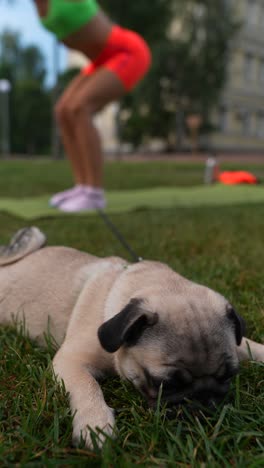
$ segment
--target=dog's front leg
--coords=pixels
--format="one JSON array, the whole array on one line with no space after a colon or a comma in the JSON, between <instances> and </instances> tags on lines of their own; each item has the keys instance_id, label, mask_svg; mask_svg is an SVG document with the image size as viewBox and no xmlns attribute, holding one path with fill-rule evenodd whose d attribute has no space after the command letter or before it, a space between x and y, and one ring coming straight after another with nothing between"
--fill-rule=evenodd
<instances>
[{"instance_id":1,"label":"dog's front leg","mask_svg":"<svg viewBox=\"0 0 264 468\"><path fill-rule=\"evenodd\" d=\"M241 345L237 347L239 361L250 360L264 362L264 345L255 342L249 339L243 337Z\"/></svg>"},{"instance_id":2,"label":"dog's front leg","mask_svg":"<svg viewBox=\"0 0 264 468\"><path fill-rule=\"evenodd\" d=\"M54 373L60 379L64 381L66 390L69 394L72 414L74 414L73 425L73 443L77 446L82 437L85 441L86 448L93 448L90 429L95 431L98 428L108 435L113 435L114 421L113 411L106 403L101 389L98 383L93 376L91 368L89 368L89 357L85 352L81 354L76 343L70 345L65 342L55 356L53 362ZM98 433L98 438L97 443L101 447L105 439L103 433Z\"/></svg>"}]
</instances>

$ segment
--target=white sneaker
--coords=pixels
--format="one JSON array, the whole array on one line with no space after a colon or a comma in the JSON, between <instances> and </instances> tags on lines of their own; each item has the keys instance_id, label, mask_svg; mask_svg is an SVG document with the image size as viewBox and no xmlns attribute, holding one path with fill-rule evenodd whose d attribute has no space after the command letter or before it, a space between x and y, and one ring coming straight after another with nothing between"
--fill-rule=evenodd
<instances>
[{"instance_id":1,"label":"white sneaker","mask_svg":"<svg viewBox=\"0 0 264 468\"><path fill-rule=\"evenodd\" d=\"M51 197L51 198L49 201L50 206L55 207L59 206L61 203L70 198L82 192L83 188L83 186L79 184L77 185L76 185L72 188L58 193Z\"/></svg>"},{"instance_id":2,"label":"white sneaker","mask_svg":"<svg viewBox=\"0 0 264 468\"><path fill-rule=\"evenodd\" d=\"M61 211L66 212L71 212L90 211L100 209L105 209L106 203L105 198L103 194L95 194L88 191L83 191L78 194L69 198L56 207Z\"/></svg>"}]
</instances>

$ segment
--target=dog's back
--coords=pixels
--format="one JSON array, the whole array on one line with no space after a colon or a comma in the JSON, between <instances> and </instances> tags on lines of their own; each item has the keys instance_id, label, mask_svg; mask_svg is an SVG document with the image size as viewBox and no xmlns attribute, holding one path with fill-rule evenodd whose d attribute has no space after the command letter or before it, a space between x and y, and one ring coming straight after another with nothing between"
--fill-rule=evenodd
<instances>
[{"instance_id":1,"label":"dog's back","mask_svg":"<svg viewBox=\"0 0 264 468\"><path fill-rule=\"evenodd\" d=\"M49 330L59 344L63 340L70 315L81 290L86 282L89 266L100 259L96 257L67 247L45 247L26 256L12 264L0 267L0 323L7 324L17 320L20 322L25 321L31 337L43 342L43 331L47 330L47 320Z\"/></svg>"}]
</instances>

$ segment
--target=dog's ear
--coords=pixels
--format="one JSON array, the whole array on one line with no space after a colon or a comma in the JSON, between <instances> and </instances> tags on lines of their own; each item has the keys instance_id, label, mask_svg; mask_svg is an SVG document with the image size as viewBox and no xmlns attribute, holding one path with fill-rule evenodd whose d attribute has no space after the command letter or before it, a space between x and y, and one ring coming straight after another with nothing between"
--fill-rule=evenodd
<instances>
[{"instance_id":1,"label":"dog's ear","mask_svg":"<svg viewBox=\"0 0 264 468\"><path fill-rule=\"evenodd\" d=\"M246 325L244 320L235 310L230 304L227 308L227 313L228 319L232 321L235 327L235 332L236 342L238 346L241 344L242 339L246 332Z\"/></svg>"},{"instance_id":2,"label":"dog's ear","mask_svg":"<svg viewBox=\"0 0 264 468\"><path fill-rule=\"evenodd\" d=\"M118 350L123 345L132 346L137 342L145 329L157 323L159 314L147 311L143 307L143 300L139 299L132 299L125 307L123 310L111 319L101 325L98 330L98 337L102 347L108 352L112 353Z\"/></svg>"}]
</instances>

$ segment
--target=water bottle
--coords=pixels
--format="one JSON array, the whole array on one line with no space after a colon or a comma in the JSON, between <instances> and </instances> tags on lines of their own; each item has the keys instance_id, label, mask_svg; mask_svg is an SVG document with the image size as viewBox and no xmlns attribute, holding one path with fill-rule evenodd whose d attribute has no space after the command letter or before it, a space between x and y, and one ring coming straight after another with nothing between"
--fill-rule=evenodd
<instances>
[{"instance_id":1,"label":"water bottle","mask_svg":"<svg viewBox=\"0 0 264 468\"><path fill-rule=\"evenodd\" d=\"M212 184L216 179L217 171L218 167L216 159L212 157L209 157L206 162L204 176L204 183L207 184Z\"/></svg>"}]
</instances>

